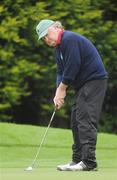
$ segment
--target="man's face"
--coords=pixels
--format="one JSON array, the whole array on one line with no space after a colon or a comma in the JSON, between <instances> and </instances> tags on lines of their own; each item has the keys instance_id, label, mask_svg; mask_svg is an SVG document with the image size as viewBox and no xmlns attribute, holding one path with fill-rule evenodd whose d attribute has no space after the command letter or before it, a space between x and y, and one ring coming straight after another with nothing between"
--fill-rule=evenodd
<instances>
[{"instance_id":1,"label":"man's face","mask_svg":"<svg viewBox=\"0 0 117 180\"><path fill-rule=\"evenodd\" d=\"M47 35L43 37L44 42L51 47L56 47L58 38L58 29L56 27L52 26L50 27L49 27Z\"/></svg>"}]
</instances>

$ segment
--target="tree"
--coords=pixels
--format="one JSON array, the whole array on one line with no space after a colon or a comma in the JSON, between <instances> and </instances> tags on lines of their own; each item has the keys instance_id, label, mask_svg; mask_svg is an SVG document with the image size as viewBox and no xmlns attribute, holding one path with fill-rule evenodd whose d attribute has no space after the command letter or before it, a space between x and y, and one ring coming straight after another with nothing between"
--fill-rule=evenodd
<instances>
[{"instance_id":1,"label":"tree","mask_svg":"<svg viewBox=\"0 0 117 180\"><path fill-rule=\"evenodd\" d=\"M33 55L36 50L33 46L34 42L30 40L35 37L32 36L32 28L35 21L39 20L39 18L48 16L44 9L46 5L44 2L36 3L36 7L27 1L19 0L15 2L7 0L2 2L0 6L1 17L0 36L1 45L0 46L0 71L0 76L1 80L0 87L0 117L1 121L7 121L13 119L13 111L14 106L21 105L23 97L29 97L32 93L30 89L30 81L38 81L43 78L41 74L43 70L36 60L39 58L35 55L33 59ZM38 15L38 11L40 12Z\"/></svg>"},{"instance_id":2,"label":"tree","mask_svg":"<svg viewBox=\"0 0 117 180\"><path fill-rule=\"evenodd\" d=\"M103 117L100 123L101 129L116 132L117 123L116 120L117 115L116 92L117 83L116 79L117 75L116 50L117 39L116 6L116 2L113 0L64 0L38 1L34 0L32 1L16 0L15 2L11 0L6 0L0 2L0 20L1 24L0 29L0 80L0 117L1 121L12 121L18 123L45 124L53 109L53 104L52 100L54 96L56 86L55 83L56 66L54 62L53 50L44 45L42 41L38 42L35 28L38 22L42 19L47 19L59 20L62 22L66 29L72 30L86 36L95 44L101 55L104 63L109 73L109 81L107 94L104 105ZM54 126L59 127L70 127L70 122L69 120L71 100L74 92L70 89L66 101L65 109L63 108L56 114L56 119L53 123ZM105 118L109 120L106 121L113 124L106 123ZM109 124L109 128L107 128L107 124Z\"/></svg>"}]
</instances>

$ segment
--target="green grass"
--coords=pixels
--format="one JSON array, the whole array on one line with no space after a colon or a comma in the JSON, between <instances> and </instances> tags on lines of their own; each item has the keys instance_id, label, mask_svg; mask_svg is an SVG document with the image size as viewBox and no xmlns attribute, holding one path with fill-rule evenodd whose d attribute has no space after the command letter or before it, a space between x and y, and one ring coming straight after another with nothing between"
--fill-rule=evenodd
<instances>
[{"instance_id":1,"label":"green grass","mask_svg":"<svg viewBox=\"0 0 117 180\"><path fill-rule=\"evenodd\" d=\"M71 130L67 130L52 128L49 129L45 142L41 150L40 156L36 162L36 168L31 172L25 172L24 169L32 162L41 140L43 135L45 131L45 127L40 127L25 125L19 125L7 123L0 123L0 179L7 180L23 180L30 179L35 180L39 179L44 180L50 179L53 180L57 180L61 178L61 180L65 179L69 180L73 180L82 178L82 180L104 180L105 177L108 180L117 180L117 135L105 134L101 133L98 135L97 150L96 152L99 169L97 172L60 172L55 169L58 164L69 162L71 159L72 150L71 152L72 138Z\"/></svg>"}]
</instances>

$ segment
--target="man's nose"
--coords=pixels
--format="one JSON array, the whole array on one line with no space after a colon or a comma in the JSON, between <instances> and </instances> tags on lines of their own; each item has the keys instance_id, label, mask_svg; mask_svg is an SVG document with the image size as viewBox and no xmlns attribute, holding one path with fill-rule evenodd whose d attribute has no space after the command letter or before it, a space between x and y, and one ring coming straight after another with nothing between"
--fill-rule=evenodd
<instances>
[{"instance_id":1,"label":"man's nose","mask_svg":"<svg viewBox=\"0 0 117 180\"><path fill-rule=\"evenodd\" d=\"M45 43L46 42L48 42L48 37L46 35L44 38Z\"/></svg>"}]
</instances>

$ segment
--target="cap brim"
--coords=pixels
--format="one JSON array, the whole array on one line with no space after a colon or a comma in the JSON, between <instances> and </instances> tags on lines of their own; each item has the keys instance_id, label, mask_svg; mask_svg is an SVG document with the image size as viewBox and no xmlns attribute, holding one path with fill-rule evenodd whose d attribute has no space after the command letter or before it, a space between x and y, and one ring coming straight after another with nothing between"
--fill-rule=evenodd
<instances>
[{"instance_id":1,"label":"cap brim","mask_svg":"<svg viewBox=\"0 0 117 180\"><path fill-rule=\"evenodd\" d=\"M47 29L41 33L38 39L39 40L45 36L48 32L48 29Z\"/></svg>"}]
</instances>

